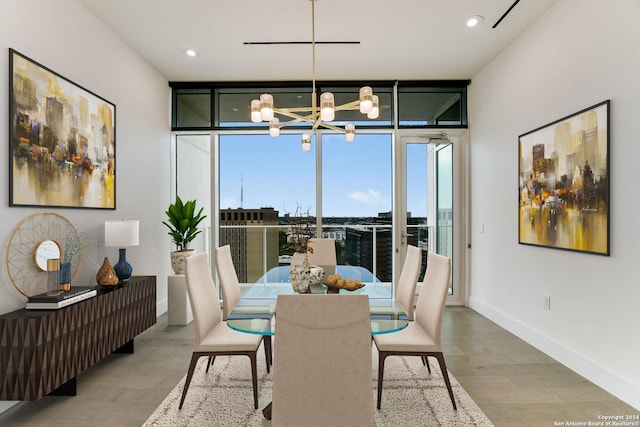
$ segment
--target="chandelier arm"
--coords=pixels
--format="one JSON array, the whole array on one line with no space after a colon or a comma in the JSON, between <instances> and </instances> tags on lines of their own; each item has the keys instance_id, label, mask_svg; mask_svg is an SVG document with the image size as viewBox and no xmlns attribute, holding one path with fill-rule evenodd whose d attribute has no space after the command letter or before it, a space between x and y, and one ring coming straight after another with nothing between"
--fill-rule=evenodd
<instances>
[{"instance_id":1,"label":"chandelier arm","mask_svg":"<svg viewBox=\"0 0 640 427\"><path fill-rule=\"evenodd\" d=\"M297 123L306 122L313 123L309 120L305 119L293 119L288 121L280 123L280 128L284 128L284 127L292 125Z\"/></svg>"},{"instance_id":2,"label":"chandelier arm","mask_svg":"<svg viewBox=\"0 0 640 427\"><path fill-rule=\"evenodd\" d=\"M285 114L301 112L307 112L312 113L312 107L293 107L291 108L274 108L274 112L276 113Z\"/></svg>"},{"instance_id":3,"label":"chandelier arm","mask_svg":"<svg viewBox=\"0 0 640 427\"><path fill-rule=\"evenodd\" d=\"M315 132L318 128L319 127L324 124L321 120L320 116L317 116L313 124L311 132Z\"/></svg>"},{"instance_id":4,"label":"chandelier arm","mask_svg":"<svg viewBox=\"0 0 640 427\"><path fill-rule=\"evenodd\" d=\"M304 122L314 123L314 116L311 114L305 116L293 113L288 110L278 110L277 113L284 116L294 119L295 119L292 123L297 122L306 121ZM281 127L285 125L283 124L282 123ZM303 111L309 111L307 110L309 109L305 110Z\"/></svg>"},{"instance_id":5,"label":"chandelier arm","mask_svg":"<svg viewBox=\"0 0 640 427\"><path fill-rule=\"evenodd\" d=\"M359 100L355 100L338 106L335 106L334 109L336 111L340 111L357 110L359 109L359 105L360 101Z\"/></svg>"},{"instance_id":6,"label":"chandelier arm","mask_svg":"<svg viewBox=\"0 0 640 427\"><path fill-rule=\"evenodd\" d=\"M319 127L323 127L332 130L337 131L341 133L346 133L346 130L342 128L332 125L328 124L325 122L321 122L319 125Z\"/></svg>"}]
</instances>

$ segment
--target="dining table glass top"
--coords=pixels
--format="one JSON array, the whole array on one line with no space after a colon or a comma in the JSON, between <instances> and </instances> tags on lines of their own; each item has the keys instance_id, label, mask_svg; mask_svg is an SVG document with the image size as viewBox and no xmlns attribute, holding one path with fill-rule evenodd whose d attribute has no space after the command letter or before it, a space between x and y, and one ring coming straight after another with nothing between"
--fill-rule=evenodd
<instances>
[{"instance_id":1,"label":"dining table glass top","mask_svg":"<svg viewBox=\"0 0 640 427\"><path fill-rule=\"evenodd\" d=\"M267 335L275 335L277 295L282 294L295 294L291 284L286 282L268 282L262 281L251 285L244 293L242 297L229 314L227 321L229 327L240 332ZM340 290L340 294L365 294L369 296L372 335L395 332L405 328L408 323L405 310L392 296L389 283L377 282L369 282L363 287L353 291ZM322 294L327 292L327 286L321 284L311 285L311 293Z\"/></svg>"}]
</instances>

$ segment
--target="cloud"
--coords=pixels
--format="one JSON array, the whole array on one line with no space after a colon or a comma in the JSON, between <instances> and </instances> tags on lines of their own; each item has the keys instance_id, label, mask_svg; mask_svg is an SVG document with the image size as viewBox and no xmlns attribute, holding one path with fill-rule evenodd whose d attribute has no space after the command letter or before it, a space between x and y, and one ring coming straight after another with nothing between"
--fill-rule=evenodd
<instances>
[{"instance_id":1,"label":"cloud","mask_svg":"<svg viewBox=\"0 0 640 427\"><path fill-rule=\"evenodd\" d=\"M366 193L361 191L357 191L353 192L348 195L349 199L359 202L367 204L373 204L378 205L385 204L386 200L378 190L368 189Z\"/></svg>"}]
</instances>

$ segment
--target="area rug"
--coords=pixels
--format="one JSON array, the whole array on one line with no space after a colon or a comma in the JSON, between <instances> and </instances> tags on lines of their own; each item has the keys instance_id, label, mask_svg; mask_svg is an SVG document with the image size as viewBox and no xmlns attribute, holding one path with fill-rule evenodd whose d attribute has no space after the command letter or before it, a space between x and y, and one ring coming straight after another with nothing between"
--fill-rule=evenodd
<instances>
[{"instance_id":1,"label":"area rug","mask_svg":"<svg viewBox=\"0 0 640 427\"><path fill-rule=\"evenodd\" d=\"M182 409L178 409L185 378L175 387L142 427L256 426L270 426L272 422L263 418L261 409L271 401L272 385L272 374L267 374L263 351L258 351L258 370L259 409L254 411L249 358L237 356L231 357L219 356L207 375L205 371L207 358L201 358L196 369ZM386 359L381 410L374 409L374 426L447 426L471 426L488 427L493 425L451 374L449 374L458 410L454 411L436 360L430 360L431 374L427 372L419 357L405 357L393 356ZM377 388L377 351L373 347L372 398L375 407Z\"/></svg>"}]
</instances>

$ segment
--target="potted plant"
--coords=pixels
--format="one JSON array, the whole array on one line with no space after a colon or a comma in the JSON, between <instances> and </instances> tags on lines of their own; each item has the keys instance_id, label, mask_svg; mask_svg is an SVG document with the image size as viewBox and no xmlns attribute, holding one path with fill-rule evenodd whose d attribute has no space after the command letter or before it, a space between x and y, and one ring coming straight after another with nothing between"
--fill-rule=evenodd
<instances>
[{"instance_id":1,"label":"potted plant","mask_svg":"<svg viewBox=\"0 0 640 427\"><path fill-rule=\"evenodd\" d=\"M171 253L171 261L173 270L175 274L184 274L185 270L185 258L193 253L193 249L189 249L190 242L202 231L198 229L199 224L207 217L203 213L203 208L196 212L196 199L183 203L179 196L176 196L175 203L170 204L166 214L169 222L163 220L163 224L169 228L169 234L178 249Z\"/></svg>"}]
</instances>

